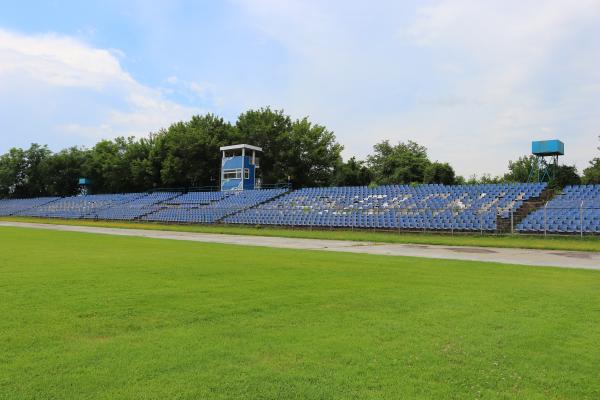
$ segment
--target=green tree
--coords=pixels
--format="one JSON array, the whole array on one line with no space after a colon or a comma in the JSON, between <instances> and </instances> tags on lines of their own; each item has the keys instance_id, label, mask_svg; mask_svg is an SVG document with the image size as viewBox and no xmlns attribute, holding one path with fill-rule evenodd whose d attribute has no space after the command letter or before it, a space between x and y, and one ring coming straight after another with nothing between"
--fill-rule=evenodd
<instances>
[{"instance_id":1,"label":"green tree","mask_svg":"<svg viewBox=\"0 0 600 400\"><path fill-rule=\"evenodd\" d=\"M372 181L372 173L363 161L357 161L355 157L351 157L347 162L340 162L336 168L332 184L335 186L366 186Z\"/></svg>"},{"instance_id":2,"label":"green tree","mask_svg":"<svg viewBox=\"0 0 600 400\"><path fill-rule=\"evenodd\" d=\"M590 166L584 170L583 178L583 182L587 184L600 184L600 158L596 158L590 162Z\"/></svg>"},{"instance_id":3,"label":"green tree","mask_svg":"<svg viewBox=\"0 0 600 400\"><path fill-rule=\"evenodd\" d=\"M176 123L152 137L153 148L150 152L149 161L145 167L150 170L154 186L171 187L214 186L218 184L220 165L220 154L219 147L237 142L237 135L233 127L222 119L211 114L201 116L194 116L190 121Z\"/></svg>"},{"instance_id":4,"label":"green tree","mask_svg":"<svg viewBox=\"0 0 600 400\"><path fill-rule=\"evenodd\" d=\"M341 158L342 146L336 142L335 135L323 126L311 123L307 118L294 121L282 111L274 111L269 108L262 108L258 110L250 110L240 115L236 123L238 138L241 142L258 146L264 149L260 162L260 172L264 183L284 183L291 179L296 187L329 185L332 181L335 168Z\"/></svg>"},{"instance_id":5,"label":"green tree","mask_svg":"<svg viewBox=\"0 0 600 400\"><path fill-rule=\"evenodd\" d=\"M373 174L374 180L377 184L397 184L420 183L424 181L425 170L431 163L428 157L426 148L412 141L405 143L402 142L394 146L386 140L379 143L374 146L374 153L368 157L368 164Z\"/></svg>"},{"instance_id":6,"label":"green tree","mask_svg":"<svg viewBox=\"0 0 600 400\"><path fill-rule=\"evenodd\" d=\"M42 146L34 143L26 150L14 148L10 150L7 154L0 156L0 195L18 198L23 198L39 196L44 196L48 194L47 181L47 162L52 153L46 146Z\"/></svg>"},{"instance_id":7,"label":"green tree","mask_svg":"<svg viewBox=\"0 0 600 400\"><path fill-rule=\"evenodd\" d=\"M123 156L125 162L129 169L128 175L130 182L129 190L135 192L139 192L147 190L155 186L155 175L154 175L150 156L154 145L154 135L152 134L147 138L142 138L136 141L130 139Z\"/></svg>"},{"instance_id":8,"label":"green tree","mask_svg":"<svg viewBox=\"0 0 600 400\"><path fill-rule=\"evenodd\" d=\"M92 181L92 189L93 193L118 193L129 192L132 181L129 168L124 156L127 150L128 145L134 139L126 139L121 137L114 140L103 140L99 142L91 149L83 167L83 175Z\"/></svg>"},{"instance_id":9,"label":"green tree","mask_svg":"<svg viewBox=\"0 0 600 400\"><path fill-rule=\"evenodd\" d=\"M537 170L537 157L534 155L527 155L529 156L524 156L515 161L509 161L508 171L504 176L502 181L513 182L528 182L530 178L531 172ZM548 183L549 187L554 188L561 188L567 185L577 184L581 184L581 178L579 175L575 166L568 166L560 165L556 167L550 165L552 177Z\"/></svg>"},{"instance_id":10,"label":"green tree","mask_svg":"<svg viewBox=\"0 0 600 400\"><path fill-rule=\"evenodd\" d=\"M455 177L455 184L458 185L463 185L467 184L467 181L464 176L459 175Z\"/></svg>"},{"instance_id":11,"label":"green tree","mask_svg":"<svg viewBox=\"0 0 600 400\"><path fill-rule=\"evenodd\" d=\"M48 195L47 182L47 177L48 173L47 166L47 162L52 153L45 144L44 146L33 143L25 152L25 157L27 161L25 173L26 185L22 188L21 197L36 197Z\"/></svg>"},{"instance_id":12,"label":"green tree","mask_svg":"<svg viewBox=\"0 0 600 400\"><path fill-rule=\"evenodd\" d=\"M26 183L26 173L27 161L24 150L16 148L11 148L8 153L0 156L0 194L4 197L18 197Z\"/></svg>"},{"instance_id":13,"label":"green tree","mask_svg":"<svg viewBox=\"0 0 600 400\"><path fill-rule=\"evenodd\" d=\"M498 176L494 176L490 174L486 173L483 173L479 179L476 174L472 175L466 180L465 184L471 185L486 184L495 184L500 183L505 181L503 177Z\"/></svg>"},{"instance_id":14,"label":"green tree","mask_svg":"<svg viewBox=\"0 0 600 400\"><path fill-rule=\"evenodd\" d=\"M341 161L342 146L336 142L334 134L323 126L311 122L306 118L294 121L282 111L273 111L269 107L257 110L251 110L240 115L235 126L212 114L192 117L190 121L174 123L168 128L140 139L119 137L113 140L102 140L89 149L75 147L52 154L47 147L34 144L28 150L12 149L6 154L0 156L0 196L13 196L70 195L77 192L79 177L91 179L93 193L113 193L139 191L160 187L217 186L219 181L221 155L218 147L240 143L254 144L264 148L260 171L265 183L287 182L289 176L298 186L322 186L331 184L337 166Z\"/></svg>"},{"instance_id":15,"label":"green tree","mask_svg":"<svg viewBox=\"0 0 600 400\"><path fill-rule=\"evenodd\" d=\"M504 176L504 180L508 182L528 182L531 172L536 168L537 162L537 157L534 155L525 155L527 156L520 157L515 161L509 161L508 166L508 172Z\"/></svg>"},{"instance_id":16,"label":"green tree","mask_svg":"<svg viewBox=\"0 0 600 400\"><path fill-rule=\"evenodd\" d=\"M434 162L430 164L425 168L424 175L424 183L430 184L431 183L450 185L454 184L456 179L455 172L453 168L447 163Z\"/></svg>"},{"instance_id":17,"label":"green tree","mask_svg":"<svg viewBox=\"0 0 600 400\"><path fill-rule=\"evenodd\" d=\"M554 178L549 183L550 187L559 189L564 187L568 185L577 185L581 184L581 178L579 175L575 166L560 165L556 169Z\"/></svg>"},{"instance_id":18,"label":"green tree","mask_svg":"<svg viewBox=\"0 0 600 400\"><path fill-rule=\"evenodd\" d=\"M260 173L264 183L283 183L288 181L288 176L291 176L291 166L288 162L296 150L292 145L291 139L292 119L280 110L274 111L267 107L256 110L250 110L244 113L239 116L235 125L241 142L262 147L264 152L260 157Z\"/></svg>"},{"instance_id":19,"label":"green tree","mask_svg":"<svg viewBox=\"0 0 600 400\"><path fill-rule=\"evenodd\" d=\"M49 195L62 196L68 196L75 195L78 190L78 179L84 176L83 169L90 152L84 149L76 147L72 147L54 154L47 160L46 171L46 182Z\"/></svg>"},{"instance_id":20,"label":"green tree","mask_svg":"<svg viewBox=\"0 0 600 400\"><path fill-rule=\"evenodd\" d=\"M278 164L285 165L283 172L291 177L293 183L298 187L313 186L327 186L333 182L335 168L341 161L341 152L344 147L337 143L334 134L323 126L309 122L307 118L292 122L288 140L290 144L282 159L278 160Z\"/></svg>"}]
</instances>

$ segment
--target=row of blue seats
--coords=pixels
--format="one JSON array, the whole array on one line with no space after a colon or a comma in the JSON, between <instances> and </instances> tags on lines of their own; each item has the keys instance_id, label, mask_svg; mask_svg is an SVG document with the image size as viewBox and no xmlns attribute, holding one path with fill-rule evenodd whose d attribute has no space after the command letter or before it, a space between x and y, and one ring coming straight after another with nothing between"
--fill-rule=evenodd
<instances>
[{"instance_id":1,"label":"row of blue seats","mask_svg":"<svg viewBox=\"0 0 600 400\"><path fill-rule=\"evenodd\" d=\"M0 216L14 215L53 218L81 219L130 220L140 219L173 222L214 222L228 215L269 200L286 192L288 189L267 189L265 190L251 190L240 192L233 191L227 192L192 192L184 194L176 192L136 193L105 195L91 195L60 198L55 197L51 198L22 199L0 200Z\"/></svg>"},{"instance_id":2,"label":"row of blue seats","mask_svg":"<svg viewBox=\"0 0 600 400\"><path fill-rule=\"evenodd\" d=\"M16 215L22 212L54 202L60 199L59 197L41 197L43 198L21 199L0 199L0 216L7 216Z\"/></svg>"},{"instance_id":3,"label":"row of blue seats","mask_svg":"<svg viewBox=\"0 0 600 400\"><path fill-rule=\"evenodd\" d=\"M540 232L561 233L600 233L600 185L574 185L565 187L562 193L554 197L546 206L539 209L530 214L517 225L517 231L525 233L529 232L534 233Z\"/></svg>"},{"instance_id":4,"label":"row of blue seats","mask_svg":"<svg viewBox=\"0 0 600 400\"><path fill-rule=\"evenodd\" d=\"M107 195L93 195L62 198L58 200L38 207L20 212L16 215L39 217L60 218L76 219L90 217L104 210L116 205L123 205L145 195L141 193L127 193L129 194Z\"/></svg>"},{"instance_id":5,"label":"row of blue seats","mask_svg":"<svg viewBox=\"0 0 600 400\"><path fill-rule=\"evenodd\" d=\"M220 193L211 197L198 195L192 196L187 196L185 199L177 198L165 203L167 205L150 214L146 215L141 219L150 221L165 222L188 223L213 223L219 221L225 217L267 201L287 192L287 189L265 189L263 190L254 190L219 192ZM213 201L206 202L210 197Z\"/></svg>"},{"instance_id":6,"label":"row of blue seats","mask_svg":"<svg viewBox=\"0 0 600 400\"><path fill-rule=\"evenodd\" d=\"M218 191L220 192L189 192L185 194L175 197L165 202L165 203L174 205L181 204L205 204L207 205L217 201L219 201L232 194L233 192Z\"/></svg>"},{"instance_id":7,"label":"row of blue seats","mask_svg":"<svg viewBox=\"0 0 600 400\"><path fill-rule=\"evenodd\" d=\"M170 201L175 198L179 197L182 193L174 192L157 192L142 196L124 204L115 204L109 207L87 216L87 218L103 219L108 220L136 220L148 214L155 212L160 209L160 204Z\"/></svg>"},{"instance_id":8,"label":"row of blue seats","mask_svg":"<svg viewBox=\"0 0 600 400\"><path fill-rule=\"evenodd\" d=\"M545 188L545 184L500 184L468 186L423 185L414 187L409 185L392 185L373 188L368 187L309 188L287 193L287 189L278 189L218 192L192 192L185 194L175 192L145 193L134 193L119 195L100 195L53 199L27 208L9 208L12 214L48 217L107 219L112 220L138 220L191 223L213 223L219 221L235 224L245 224L403 228L494 230L496 226L496 215L507 216L509 211L517 209L530 198L539 197Z\"/></svg>"},{"instance_id":9,"label":"row of blue seats","mask_svg":"<svg viewBox=\"0 0 600 400\"><path fill-rule=\"evenodd\" d=\"M407 185L393 185L377 187L309 188L296 191L270 202L226 218L224 222L235 224L296 225L330 226L335 225L358 227L365 226L404 228L404 223L400 219L364 221L356 218L339 222L336 215L353 214L362 215L367 218L373 214L382 212L391 215L409 214L420 217L424 224L434 229L450 229L457 225L466 229L475 229L496 230L496 215L507 217L511 210L516 210L528 199L540 197L546 186L545 184L503 184L499 185L463 185L455 186L433 185L423 185L415 187ZM421 224L416 222L409 225Z\"/></svg>"}]
</instances>

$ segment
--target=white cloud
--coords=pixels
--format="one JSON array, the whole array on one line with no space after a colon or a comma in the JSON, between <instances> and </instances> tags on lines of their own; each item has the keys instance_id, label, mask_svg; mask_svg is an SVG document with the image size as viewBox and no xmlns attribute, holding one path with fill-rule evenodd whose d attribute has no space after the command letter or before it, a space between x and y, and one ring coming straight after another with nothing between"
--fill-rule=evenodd
<instances>
[{"instance_id":1,"label":"white cloud","mask_svg":"<svg viewBox=\"0 0 600 400\"><path fill-rule=\"evenodd\" d=\"M435 0L424 2L395 1L236 0L218 25L226 27L212 51L212 43L202 42L207 48L188 58L189 48L171 54L164 48L174 42L183 43L197 31L170 18L170 13L146 7L140 10L158 18L143 21L146 51L136 55L137 62L157 62L173 76L163 78L160 89L139 83L120 65L128 56L112 49L99 49L72 38L56 35L23 35L0 30L0 151L24 138L59 144L76 144L102 137L148 133L209 107L231 119L249 107L270 106L283 109L297 118L306 115L333 130L346 148L345 156L367 156L375 142L384 139L395 141L413 139L428 146L432 158L453 163L461 175L484 172L503 173L509 160L528 152L531 140L556 137L565 140L568 163L576 162L581 170L597 152L600 117L596 106L600 103L600 19L600 0L560 1L511 0L499 1ZM37 139L38 132L46 131L46 139ZM7 138L5 131L19 131ZM194 19L194 27L202 24Z\"/></svg>"},{"instance_id":2,"label":"white cloud","mask_svg":"<svg viewBox=\"0 0 600 400\"><path fill-rule=\"evenodd\" d=\"M0 30L0 95L6 114L0 124L1 131L10 131L18 127L29 140L75 145L80 143L82 137L88 145L101 138L110 138L121 135L130 136L140 136L167 126L176 121L189 118L192 114L201 113L201 109L183 106L165 98L161 91L141 84L121 67L118 57L124 57L123 53L110 49L98 49L69 37L54 34L28 35ZM1 146L26 145L16 138L3 137ZM40 98L45 98L44 106L40 109ZM45 127L45 132L38 131L40 125Z\"/></svg>"},{"instance_id":3,"label":"white cloud","mask_svg":"<svg viewBox=\"0 0 600 400\"><path fill-rule=\"evenodd\" d=\"M166 80L170 87L162 90L164 91L168 91L179 94L191 102L195 102L199 101L203 103L208 103L216 107L221 106L224 102L223 97L216 95L215 87L213 84L190 81L182 79L176 76L169 76Z\"/></svg>"},{"instance_id":4,"label":"white cloud","mask_svg":"<svg viewBox=\"0 0 600 400\"><path fill-rule=\"evenodd\" d=\"M599 33L600 2L583 0L575 3L562 1L532 2L475 2L446 0L421 9L419 16L406 32L419 45L430 50L454 53L464 57L457 62L468 67L468 75L453 75L456 84L453 92L457 97L475 99L479 107L467 107L451 115L440 115L440 110L433 110L433 116L441 124L448 126L460 120L470 121L465 131L447 130L452 136L456 135L456 156L460 156L460 148L470 139L470 146L482 150L483 160L497 161L498 165L492 172L502 172L507 154L493 152L498 148L510 153L509 159L527 152L529 140L559 137L567 143L567 162L576 163L582 170L595 151L594 146L582 147L581 142L595 143L598 132L591 127L600 123L599 115L591 114L592 105L600 100L600 93L597 89L600 78L598 70L600 58L588 54L598 54L600 47L590 37ZM466 156L461 169L477 171ZM484 149L487 144L492 145L490 150Z\"/></svg>"},{"instance_id":5,"label":"white cloud","mask_svg":"<svg viewBox=\"0 0 600 400\"><path fill-rule=\"evenodd\" d=\"M107 85L117 83L130 84L134 83L133 79L125 72L121 68L117 59L107 50L91 48L71 38L52 34L32 36L27 36L0 30L0 75L19 74L24 78L55 86L65 86L101 89Z\"/></svg>"},{"instance_id":6,"label":"white cloud","mask_svg":"<svg viewBox=\"0 0 600 400\"><path fill-rule=\"evenodd\" d=\"M335 130L340 141L346 145L346 154L366 156L376 140L389 139L395 141L412 139L429 146L431 157L454 164L462 175L489 172L498 174L505 171L508 161L529 152L531 140L556 137L565 140L568 154L564 161L577 164L581 170L596 153L599 118L596 105L600 102L600 44L595 38L600 36L600 1L492 1L444 0L416 4L393 1L370 3L346 1L321 2L309 1L239 0L247 16L260 31L284 47L290 56L287 80L279 93L262 93L260 99L266 99L297 115L308 115Z\"/></svg>"}]
</instances>

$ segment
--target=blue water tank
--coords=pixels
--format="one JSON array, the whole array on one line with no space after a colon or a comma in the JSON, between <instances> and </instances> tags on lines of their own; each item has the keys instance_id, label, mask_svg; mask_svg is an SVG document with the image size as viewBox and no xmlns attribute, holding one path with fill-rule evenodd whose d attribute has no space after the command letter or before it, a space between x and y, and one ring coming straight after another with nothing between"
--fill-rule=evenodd
<instances>
[{"instance_id":1,"label":"blue water tank","mask_svg":"<svg viewBox=\"0 0 600 400\"><path fill-rule=\"evenodd\" d=\"M540 156L551 156L564 155L564 143L559 140L547 140L543 141L532 141L532 154Z\"/></svg>"}]
</instances>

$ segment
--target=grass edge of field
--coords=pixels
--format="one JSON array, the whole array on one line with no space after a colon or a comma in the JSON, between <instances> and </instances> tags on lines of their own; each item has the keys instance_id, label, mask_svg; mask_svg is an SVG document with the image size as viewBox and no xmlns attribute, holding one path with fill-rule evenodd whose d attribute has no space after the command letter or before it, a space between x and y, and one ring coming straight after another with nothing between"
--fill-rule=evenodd
<instances>
[{"instance_id":1,"label":"grass edge of field","mask_svg":"<svg viewBox=\"0 0 600 400\"><path fill-rule=\"evenodd\" d=\"M553 236L544 237L531 235L486 235L462 233L454 235L446 233L421 233L369 231L363 230L340 230L284 228L243 226L165 224L150 222L108 221L57 219L30 217L0 217L0 221L13 222L38 223L52 225L84 226L108 228L152 230L215 234L314 239L403 244L488 247L596 252L600 252L600 237L575 237Z\"/></svg>"}]
</instances>

